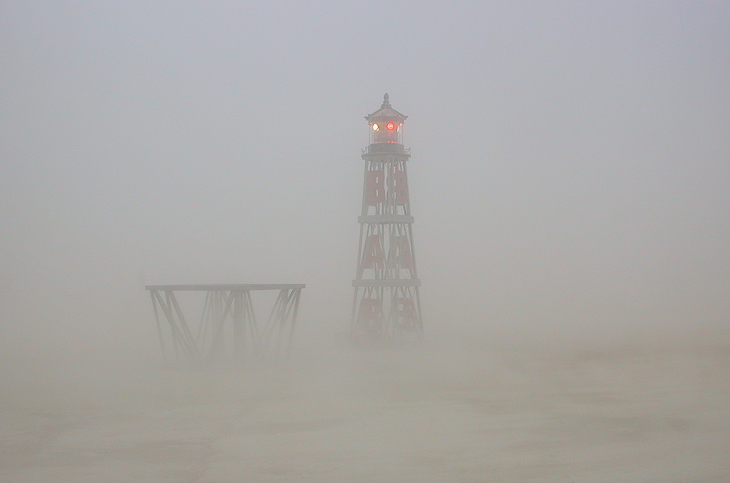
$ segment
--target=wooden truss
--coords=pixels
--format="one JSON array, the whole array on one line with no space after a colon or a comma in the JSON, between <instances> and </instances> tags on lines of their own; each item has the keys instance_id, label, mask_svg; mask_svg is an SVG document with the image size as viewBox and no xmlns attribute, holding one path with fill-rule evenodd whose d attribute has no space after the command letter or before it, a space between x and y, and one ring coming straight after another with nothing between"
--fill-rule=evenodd
<instances>
[{"instance_id":1,"label":"wooden truss","mask_svg":"<svg viewBox=\"0 0 730 483\"><path fill-rule=\"evenodd\" d=\"M170 341L176 362L211 361L253 358L268 358L277 357L285 350L288 355L292 345L301 292L305 284L254 285L250 284L218 284L214 285L150 285L145 287L150 293L159 338L164 358L168 360L168 346ZM180 302L182 298L180 292L196 292L206 294L201 308L199 297L197 307L201 312L198 325L192 327ZM257 318L251 292L279 290L265 322L261 323Z\"/></svg>"}]
</instances>

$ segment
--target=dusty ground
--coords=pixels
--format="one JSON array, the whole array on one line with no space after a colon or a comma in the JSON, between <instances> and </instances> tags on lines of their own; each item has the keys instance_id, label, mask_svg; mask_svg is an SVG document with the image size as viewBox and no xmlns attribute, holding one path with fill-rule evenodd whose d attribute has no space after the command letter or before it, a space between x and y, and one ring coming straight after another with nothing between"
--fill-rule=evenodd
<instances>
[{"instance_id":1,"label":"dusty ground","mask_svg":"<svg viewBox=\"0 0 730 483\"><path fill-rule=\"evenodd\" d=\"M500 346L468 338L404 351L355 352L335 345L302 345L290 364L279 367L251 366L238 370L211 368L200 370L167 368L153 362L114 364L61 360L41 362L15 359L3 361L0 377L0 482L152 482L341 481L446 482L469 481L510 482L730 482L730 344L724 341L646 346L629 344Z\"/></svg>"}]
</instances>

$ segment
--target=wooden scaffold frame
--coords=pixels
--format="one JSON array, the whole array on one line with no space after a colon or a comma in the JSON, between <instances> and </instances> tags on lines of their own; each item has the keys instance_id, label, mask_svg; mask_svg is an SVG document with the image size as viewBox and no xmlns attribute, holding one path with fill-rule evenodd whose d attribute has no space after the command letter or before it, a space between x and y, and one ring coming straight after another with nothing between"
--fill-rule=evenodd
<instances>
[{"instance_id":1,"label":"wooden scaffold frame","mask_svg":"<svg viewBox=\"0 0 730 483\"><path fill-rule=\"evenodd\" d=\"M169 359L166 338L170 339L176 363L227 360L242 360L250 358L276 358L291 351L303 284L215 284L211 285L148 285L144 288L150 292L159 340L165 362ZM200 292L205 294L200 321L196 328L191 327L176 292ZM257 291L270 291L279 290L265 323L260 323L256 316L251 293ZM167 325L162 323L163 315Z\"/></svg>"}]
</instances>

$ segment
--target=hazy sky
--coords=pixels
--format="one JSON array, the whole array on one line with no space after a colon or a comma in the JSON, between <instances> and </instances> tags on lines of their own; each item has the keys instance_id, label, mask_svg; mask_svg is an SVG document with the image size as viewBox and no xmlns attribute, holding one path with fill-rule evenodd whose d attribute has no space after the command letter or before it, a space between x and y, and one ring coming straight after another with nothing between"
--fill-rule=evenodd
<instances>
[{"instance_id":1,"label":"hazy sky","mask_svg":"<svg viewBox=\"0 0 730 483\"><path fill-rule=\"evenodd\" d=\"M63 333L75 341L153 338L151 304L142 288L145 283L306 283L300 322L310 330L333 331L347 327L355 272L362 183L361 151L368 139L365 115L379 108L386 91L394 108L407 115L404 143L413 150L409 169L416 250L426 328L481 327L487 333L596 333L646 326L658 332L730 326L730 2L409 2L376 0L365 2L0 2L0 314L5 347L56 344Z\"/></svg>"}]
</instances>

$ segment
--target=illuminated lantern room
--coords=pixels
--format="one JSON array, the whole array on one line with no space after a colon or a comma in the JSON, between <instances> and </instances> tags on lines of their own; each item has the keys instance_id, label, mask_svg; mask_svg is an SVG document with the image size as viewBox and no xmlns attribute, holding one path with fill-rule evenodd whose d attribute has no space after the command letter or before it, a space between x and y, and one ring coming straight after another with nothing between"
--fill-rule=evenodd
<instances>
[{"instance_id":1,"label":"illuminated lantern room","mask_svg":"<svg viewBox=\"0 0 730 483\"><path fill-rule=\"evenodd\" d=\"M365 117L369 124L370 130L370 152L387 151L402 151L402 130L403 124L407 117L391 107L389 100L389 96L386 92L381 108L373 113Z\"/></svg>"}]
</instances>

